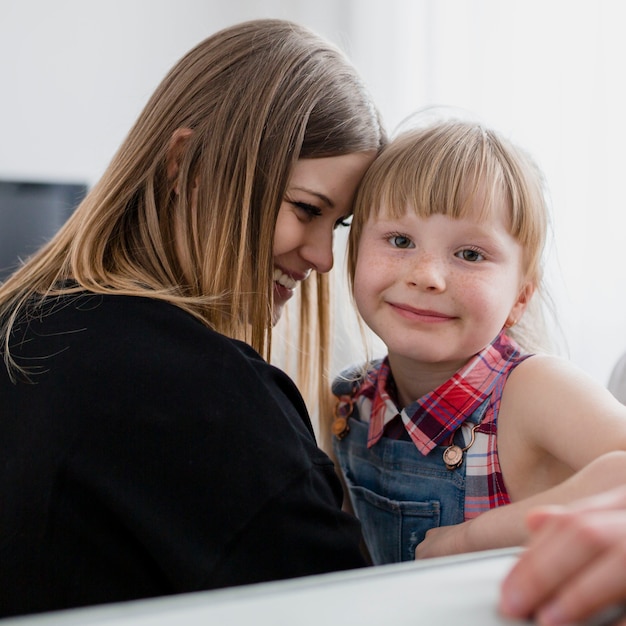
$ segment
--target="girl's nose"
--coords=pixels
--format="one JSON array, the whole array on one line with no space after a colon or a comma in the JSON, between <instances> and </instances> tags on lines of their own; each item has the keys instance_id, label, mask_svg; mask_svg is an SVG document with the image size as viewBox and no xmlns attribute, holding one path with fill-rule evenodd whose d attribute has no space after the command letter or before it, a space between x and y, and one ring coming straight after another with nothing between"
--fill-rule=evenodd
<instances>
[{"instance_id":1,"label":"girl's nose","mask_svg":"<svg viewBox=\"0 0 626 626\"><path fill-rule=\"evenodd\" d=\"M437 292L445 290L446 286L445 269L441 260L429 255L423 254L416 258L408 277L409 283L423 290Z\"/></svg>"}]
</instances>

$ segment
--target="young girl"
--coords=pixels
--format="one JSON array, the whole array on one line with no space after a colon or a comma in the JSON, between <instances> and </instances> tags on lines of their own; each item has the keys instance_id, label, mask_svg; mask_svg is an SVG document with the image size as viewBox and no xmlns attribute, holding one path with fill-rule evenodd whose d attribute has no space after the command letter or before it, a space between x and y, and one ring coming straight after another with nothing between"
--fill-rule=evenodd
<instances>
[{"instance_id":1,"label":"young girl","mask_svg":"<svg viewBox=\"0 0 626 626\"><path fill-rule=\"evenodd\" d=\"M541 282L541 259L548 226L541 175L529 157L494 132L474 123L450 121L407 132L392 142L367 173L358 194L350 238L349 274L356 305L364 321L387 344L388 357L345 372L332 385L338 400L333 426L335 451L374 563L382 563L519 544L525 540L524 513L532 504L563 503L626 480L626 409L605 389L557 357L532 355L531 327L523 317Z\"/></svg>"}]
</instances>

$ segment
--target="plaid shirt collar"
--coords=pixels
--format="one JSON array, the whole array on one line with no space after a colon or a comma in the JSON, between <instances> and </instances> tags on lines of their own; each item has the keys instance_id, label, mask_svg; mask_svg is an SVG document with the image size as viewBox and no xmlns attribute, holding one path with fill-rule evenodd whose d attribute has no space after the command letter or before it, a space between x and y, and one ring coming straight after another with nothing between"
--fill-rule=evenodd
<instances>
[{"instance_id":1,"label":"plaid shirt collar","mask_svg":"<svg viewBox=\"0 0 626 626\"><path fill-rule=\"evenodd\" d=\"M423 456L448 439L462 424L490 395L499 377L516 364L520 353L519 346L502 331L493 342L473 357L447 381L437 388L414 402L399 413L410 437ZM368 448L380 440L386 425L398 415L398 409L390 394L396 395L387 357L380 367L370 371L354 398L360 409L364 409L363 400L368 399L371 403L368 439Z\"/></svg>"}]
</instances>

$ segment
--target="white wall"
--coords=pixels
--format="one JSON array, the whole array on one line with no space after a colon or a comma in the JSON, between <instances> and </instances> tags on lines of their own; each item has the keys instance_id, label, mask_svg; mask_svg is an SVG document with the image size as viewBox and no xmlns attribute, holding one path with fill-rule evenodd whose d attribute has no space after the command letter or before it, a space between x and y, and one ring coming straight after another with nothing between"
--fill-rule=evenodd
<instances>
[{"instance_id":1,"label":"white wall","mask_svg":"<svg viewBox=\"0 0 626 626\"><path fill-rule=\"evenodd\" d=\"M76 179L92 183L99 177L149 96L171 66L194 45L218 29L238 21L260 17L284 17L305 23L329 38L339 36L345 5L328 0L318 0L313 4L299 0L102 0L0 0L0 177Z\"/></svg>"}]
</instances>

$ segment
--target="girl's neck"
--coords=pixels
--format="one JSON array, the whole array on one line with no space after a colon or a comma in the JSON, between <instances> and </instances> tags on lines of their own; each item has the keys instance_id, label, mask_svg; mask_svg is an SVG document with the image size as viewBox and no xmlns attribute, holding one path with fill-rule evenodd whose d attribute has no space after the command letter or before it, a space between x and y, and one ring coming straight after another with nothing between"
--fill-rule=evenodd
<instances>
[{"instance_id":1,"label":"girl's neck","mask_svg":"<svg viewBox=\"0 0 626 626\"><path fill-rule=\"evenodd\" d=\"M469 359L459 362L423 363L389 354L389 362L397 390L397 397L398 407L402 409L438 387L453 376Z\"/></svg>"}]
</instances>

